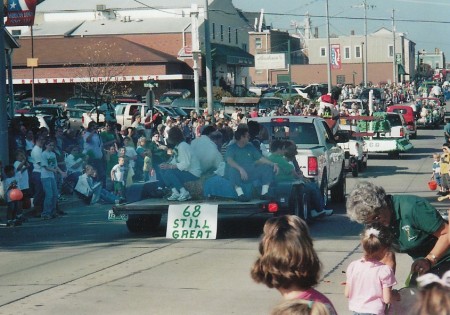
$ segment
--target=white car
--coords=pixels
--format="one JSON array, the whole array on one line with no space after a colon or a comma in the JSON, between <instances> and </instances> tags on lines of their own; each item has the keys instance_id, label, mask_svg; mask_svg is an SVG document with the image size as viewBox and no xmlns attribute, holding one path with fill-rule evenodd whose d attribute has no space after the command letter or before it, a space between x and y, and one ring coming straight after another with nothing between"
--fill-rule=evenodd
<instances>
[{"instance_id":1,"label":"white car","mask_svg":"<svg viewBox=\"0 0 450 315\"><path fill-rule=\"evenodd\" d=\"M98 107L98 109L94 108L88 112L82 114L82 124L84 128L87 128L90 122L94 121L100 124L104 124L105 122L105 114L106 116L106 121L116 121L115 114L114 106L110 104L102 104L102 105Z\"/></svg>"}]
</instances>

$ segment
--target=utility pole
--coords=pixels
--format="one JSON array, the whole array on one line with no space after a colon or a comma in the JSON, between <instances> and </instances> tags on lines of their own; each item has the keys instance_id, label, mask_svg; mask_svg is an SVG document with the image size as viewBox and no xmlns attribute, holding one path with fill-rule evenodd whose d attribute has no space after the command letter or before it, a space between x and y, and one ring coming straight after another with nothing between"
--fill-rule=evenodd
<instances>
[{"instance_id":1,"label":"utility pole","mask_svg":"<svg viewBox=\"0 0 450 315\"><path fill-rule=\"evenodd\" d=\"M204 11L204 20L205 40L206 70L207 102L208 113L211 115L213 112L212 88L212 67L211 52L210 33L208 15L208 1L210 0L205 0Z\"/></svg>"},{"instance_id":2,"label":"utility pole","mask_svg":"<svg viewBox=\"0 0 450 315\"><path fill-rule=\"evenodd\" d=\"M367 55L368 50L368 46L367 27L367 2L368 1L364 0L364 20L365 24L364 25L365 39L364 52L365 56L364 63L364 87L367 87L367 71L368 53Z\"/></svg>"},{"instance_id":3,"label":"utility pole","mask_svg":"<svg viewBox=\"0 0 450 315\"><path fill-rule=\"evenodd\" d=\"M392 24L393 42L393 84L396 85L397 83L397 71L396 44L396 39L395 20L394 16L395 12L395 9L393 9L392 12Z\"/></svg>"},{"instance_id":4,"label":"utility pole","mask_svg":"<svg viewBox=\"0 0 450 315\"><path fill-rule=\"evenodd\" d=\"M191 20L192 48L193 60L194 82L194 94L195 111L198 115L199 113L199 70L198 61L200 53L199 47L198 24L198 8L196 4L191 4Z\"/></svg>"},{"instance_id":5,"label":"utility pole","mask_svg":"<svg viewBox=\"0 0 450 315\"><path fill-rule=\"evenodd\" d=\"M8 119L6 101L7 90L6 89L6 62L5 39L4 10L4 6L3 1L0 5L0 110L3 114L0 117L0 160L4 166L9 164L9 152L8 129ZM10 84L12 84L12 79L10 76ZM13 100L10 100L11 104L14 104Z\"/></svg>"},{"instance_id":6,"label":"utility pole","mask_svg":"<svg viewBox=\"0 0 450 315\"><path fill-rule=\"evenodd\" d=\"M327 77L328 87L328 91L330 94L332 87L331 66L331 59L330 61L331 55L331 46L330 42L329 25L329 11L328 0L326 0L326 22L327 26L326 30L327 40Z\"/></svg>"}]
</instances>

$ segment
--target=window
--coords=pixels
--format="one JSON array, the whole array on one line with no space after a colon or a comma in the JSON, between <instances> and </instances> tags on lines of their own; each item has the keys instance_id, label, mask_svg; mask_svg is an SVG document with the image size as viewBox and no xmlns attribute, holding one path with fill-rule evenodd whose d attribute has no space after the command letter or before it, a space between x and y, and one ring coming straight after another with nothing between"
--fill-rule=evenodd
<instances>
[{"instance_id":1,"label":"window","mask_svg":"<svg viewBox=\"0 0 450 315\"><path fill-rule=\"evenodd\" d=\"M360 58L362 57L361 50L361 46L355 46L355 58Z\"/></svg>"},{"instance_id":2,"label":"window","mask_svg":"<svg viewBox=\"0 0 450 315\"><path fill-rule=\"evenodd\" d=\"M215 23L212 23L212 39L215 40L215 32L216 34L215 27Z\"/></svg>"},{"instance_id":3,"label":"window","mask_svg":"<svg viewBox=\"0 0 450 315\"><path fill-rule=\"evenodd\" d=\"M224 28L222 24L220 27L220 39L223 43L224 37Z\"/></svg>"},{"instance_id":4,"label":"window","mask_svg":"<svg viewBox=\"0 0 450 315\"><path fill-rule=\"evenodd\" d=\"M393 57L394 55L394 50L393 45L389 45L388 48L388 55L389 57Z\"/></svg>"},{"instance_id":5,"label":"window","mask_svg":"<svg viewBox=\"0 0 450 315\"><path fill-rule=\"evenodd\" d=\"M351 51L350 47L344 47L344 59L350 59L351 57Z\"/></svg>"},{"instance_id":6,"label":"window","mask_svg":"<svg viewBox=\"0 0 450 315\"><path fill-rule=\"evenodd\" d=\"M236 28L235 33L235 43L237 46L238 42L238 31Z\"/></svg>"},{"instance_id":7,"label":"window","mask_svg":"<svg viewBox=\"0 0 450 315\"><path fill-rule=\"evenodd\" d=\"M228 42L231 43L231 27L228 27Z\"/></svg>"},{"instance_id":8,"label":"window","mask_svg":"<svg viewBox=\"0 0 450 315\"><path fill-rule=\"evenodd\" d=\"M262 39L260 37L256 37L255 40L255 49L262 49Z\"/></svg>"},{"instance_id":9,"label":"window","mask_svg":"<svg viewBox=\"0 0 450 315\"><path fill-rule=\"evenodd\" d=\"M12 30L12 36L17 37L15 36L20 36L21 34L21 30Z\"/></svg>"},{"instance_id":10,"label":"window","mask_svg":"<svg viewBox=\"0 0 450 315\"><path fill-rule=\"evenodd\" d=\"M245 43L243 43L241 48L245 51L249 51L247 49L247 44Z\"/></svg>"},{"instance_id":11,"label":"window","mask_svg":"<svg viewBox=\"0 0 450 315\"><path fill-rule=\"evenodd\" d=\"M321 47L320 50L320 56L322 57L326 57L326 48L325 47Z\"/></svg>"}]
</instances>

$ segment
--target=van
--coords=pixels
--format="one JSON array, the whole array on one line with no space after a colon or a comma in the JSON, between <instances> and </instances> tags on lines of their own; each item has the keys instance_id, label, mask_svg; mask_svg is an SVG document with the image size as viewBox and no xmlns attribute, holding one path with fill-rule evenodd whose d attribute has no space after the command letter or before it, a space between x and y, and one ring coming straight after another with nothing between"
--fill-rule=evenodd
<instances>
[{"instance_id":1,"label":"van","mask_svg":"<svg viewBox=\"0 0 450 315\"><path fill-rule=\"evenodd\" d=\"M391 112L402 114L403 118L404 118L409 135L410 139L415 139L417 136L417 129L415 117L415 114L412 107L407 105L393 105L387 107L387 113Z\"/></svg>"}]
</instances>

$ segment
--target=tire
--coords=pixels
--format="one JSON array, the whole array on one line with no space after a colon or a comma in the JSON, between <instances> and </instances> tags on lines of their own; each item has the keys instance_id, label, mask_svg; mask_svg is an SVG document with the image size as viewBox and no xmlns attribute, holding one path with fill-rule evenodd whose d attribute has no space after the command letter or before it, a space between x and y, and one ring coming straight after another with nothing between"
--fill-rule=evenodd
<instances>
[{"instance_id":1,"label":"tire","mask_svg":"<svg viewBox=\"0 0 450 315\"><path fill-rule=\"evenodd\" d=\"M162 214L153 214L151 215L130 215L126 223L128 230L132 233L152 233L159 225L161 220Z\"/></svg>"},{"instance_id":2,"label":"tire","mask_svg":"<svg viewBox=\"0 0 450 315\"><path fill-rule=\"evenodd\" d=\"M346 186L346 180L345 176L343 172L341 172L338 183L332 188L331 189L331 198L333 202L335 202L340 203L345 202Z\"/></svg>"},{"instance_id":3,"label":"tire","mask_svg":"<svg viewBox=\"0 0 450 315\"><path fill-rule=\"evenodd\" d=\"M398 159L400 158L400 154L399 151L392 151L394 152L389 152L388 154L388 158L393 159Z\"/></svg>"},{"instance_id":4,"label":"tire","mask_svg":"<svg viewBox=\"0 0 450 315\"><path fill-rule=\"evenodd\" d=\"M290 209L292 209L291 214L295 215L307 221L309 220L309 215L308 200L302 187L303 186L296 186L292 191L292 195L290 199Z\"/></svg>"},{"instance_id":5,"label":"tire","mask_svg":"<svg viewBox=\"0 0 450 315\"><path fill-rule=\"evenodd\" d=\"M321 183L320 187L321 197L322 195L324 205L327 206L329 200L328 199L328 181L326 169L323 174Z\"/></svg>"},{"instance_id":6,"label":"tire","mask_svg":"<svg viewBox=\"0 0 450 315\"><path fill-rule=\"evenodd\" d=\"M359 172L363 172L367 166L367 163L360 160L358 160L357 164L358 170Z\"/></svg>"},{"instance_id":7,"label":"tire","mask_svg":"<svg viewBox=\"0 0 450 315\"><path fill-rule=\"evenodd\" d=\"M358 177L359 167L359 163L358 161L356 167L352 168L352 176L354 177Z\"/></svg>"}]
</instances>

